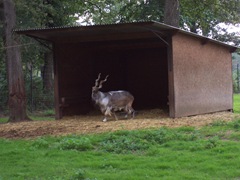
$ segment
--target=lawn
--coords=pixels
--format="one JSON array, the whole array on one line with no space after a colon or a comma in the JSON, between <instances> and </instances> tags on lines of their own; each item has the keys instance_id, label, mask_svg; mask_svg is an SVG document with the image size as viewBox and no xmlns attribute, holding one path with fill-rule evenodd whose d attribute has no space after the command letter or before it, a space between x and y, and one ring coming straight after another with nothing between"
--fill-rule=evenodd
<instances>
[{"instance_id":1,"label":"lawn","mask_svg":"<svg viewBox=\"0 0 240 180\"><path fill-rule=\"evenodd\" d=\"M0 139L1 150L0 157L0 179L86 179L168 179L236 179L240 177L240 158L239 154L240 148L240 120L236 120L228 123L220 121L204 127L197 129L193 127L184 127L171 129L165 128L136 131L121 131L94 135L55 137L44 137L33 140L10 140Z\"/></svg>"},{"instance_id":2,"label":"lawn","mask_svg":"<svg viewBox=\"0 0 240 180\"><path fill-rule=\"evenodd\" d=\"M51 180L72 179L86 179L90 180L113 179L135 179L139 180L144 179L227 179L239 179L240 175L240 118L230 122L224 122L220 120L209 125L199 128L191 127L169 128L164 127L155 129L128 131L121 131L98 134L86 135L74 135L58 137L45 137L29 140L14 140L0 139L0 180L43 179ZM239 114L240 108L239 95L235 95L234 112Z\"/></svg>"},{"instance_id":3,"label":"lawn","mask_svg":"<svg viewBox=\"0 0 240 180\"><path fill-rule=\"evenodd\" d=\"M234 94L234 113L240 113L240 94Z\"/></svg>"}]
</instances>

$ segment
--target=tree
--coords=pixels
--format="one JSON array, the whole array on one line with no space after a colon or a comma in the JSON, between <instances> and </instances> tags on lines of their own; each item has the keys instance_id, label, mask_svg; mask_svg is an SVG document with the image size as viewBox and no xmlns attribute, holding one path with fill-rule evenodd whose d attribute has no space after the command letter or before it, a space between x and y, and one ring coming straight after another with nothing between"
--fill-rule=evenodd
<instances>
[{"instance_id":1,"label":"tree","mask_svg":"<svg viewBox=\"0 0 240 180\"><path fill-rule=\"evenodd\" d=\"M35 28L36 26L47 27L64 26L68 25L72 25L76 23L77 17L74 17L74 15L77 10L78 5L77 4L78 0L73 0L70 2L66 0L58 1L60 0L37 0L33 1L23 0L17 0L19 9L18 12L23 17L19 21L21 26L30 26ZM52 54L51 45L46 43L47 48L40 48L42 59L41 69L42 73L43 87L45 96L52 95L53 85L53 61ZM35 24L29 24L27 20L31 15L34 20ZM24 9L24 7L30 10L27 13Z\"/></svg>"},{"instance_id":2,"label":"tree","mask_svg":"<svg viewBox=\"0 0 240 180\"><path fill-rule=\"evenodd\" d=\"M12 0L3 0L3 6L4 28L4 39L6 50L6 63L7 71L8 89L8 93L9 117L9 121L12 122L16 122L26 120L30 120L26 112L26 102L25 87L22 68L21 56L20 51L18 45L18 36L12 32L16 24L16 16L14 6L14 4Z\"/></svg>"},{"instance_id":3,"label":"tree","mask_svg":"<svg viewBox=\"0 0 240 180\"><path fill-rule=\"evenodd\" d=\"M140 21L153 20L163 22L164 2L166 0L104 0L100 1L94 0L87 0L82 4L81 9L81 13L78 13L82 20L82 23L89 24L107 24L116 23L131 22Z\"/></svg>"},{"instance_id":4,"label":"tree","mask_svg":"<svg viewBox=\"0 0 240 180\"><path fill-rule=\"evenodd\" d=\"M191 32L197 33L201 33L206 36L213 36L213 34L219 34L220 29L218 25L221 23L230 24L235 24L240 22L240 15L239 17L240 9L240 1L238 0L203 0L205 1L199 0L182 0L180 1L181 15L181 25L183 28L190 29Z\"/></svg>"},{"instance_id":5,"label":"tree","mask_svg":"<svg viewBox=\"0 0 240 180\"><path fill-rule=\"evenodd\" d=\"M60 0L42 0L43 7L41 11L44 12L45 17L42 23L45 27L51 27L71 25L75 24L77 18L74 15L76 11L75 7L79 7L80 6L76 6L77 2L77 1L74 2L76 3L71 5L74 1L70 2L66 0L58 1ZM51 94L53 87L53 75L52 77L53 71L53 56L51 48L46 49L48 50L45 49L44 54L44 64L42 69L43 79L43 87L44 93Z\"/></svg>"},{"instance_id":6,"label":"tree","mask_svg":"<svg viewBox=\"0 0 240 180\"><path fill-rule=\"evenodd\" d=\"M124 22L145 21L152 20L161 22L184 29L189 31L207 36L225 42L234 42L234 46L240 44L239 37L235 34L229 34L225 29L218 25L221 23L230 24L235 24L240 22L240 1L238 0L198 0L158 0L100 0L102 1L94 0L89 0L87 1L81 1L81 13L77 13L81 18L83 23L88 24L106 24Z\"/></svg>"},{"instance_id":7,"label":"tree","mask_svg":"<svg viewBox=\"0 0 240 180\"><path fill-rule=\"evenodd\" d=\"M179 1L177 0L165 0L164 17L164 23L172 26L179 27L179 20L180 14L179 5Z\"/></svg>"}]
</instances>

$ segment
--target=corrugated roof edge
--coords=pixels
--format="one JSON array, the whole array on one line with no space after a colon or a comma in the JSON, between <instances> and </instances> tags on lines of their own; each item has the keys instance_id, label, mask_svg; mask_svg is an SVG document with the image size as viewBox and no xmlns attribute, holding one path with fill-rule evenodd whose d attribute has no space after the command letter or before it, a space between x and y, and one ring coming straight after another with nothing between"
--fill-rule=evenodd
<instances>
[{"instance_id":1,"label":"corrugated roof edge","mask_svg":"<svg viewBox=\"0 0 240 180\"><path fill-rule=\"evenodd\" d=\"M50 27L46 27L32 28L18 29L14 29L14 32L31 31L36 30L43 30L60 29L74 28L87 27L99 27L116 25L131 24L149 23L158 23L160 22L152 21L138 21L134 22L123 22L117 23L101 24L85 25L76 25L62 26ZM161 24L163 24L162 22Z\"/></svg>"},{"instance_id":2,"label":"corrugated roof edge","mask_svg":"<svg viewBox=\"0 0 240 180\"><path fill-rule=\"evenodd\" d=\"M33 31L42 31L56 29L64 29L73 28L92 27L98 27L111 26L128 24L131 25L131 24L136 25L136 24L140 25L145 23L148 24L152 24L156 26L168 28L172 30L176 30L185 34L199 38L204 39L205 42L209 41L225 46L229 47L231 50L231 52L235 52L239 47L227 44L224 42L219 41L211 38L194 33L178 28L173 26L162 23L155 21L135 21L137 22L133 22L115 23L104 24L86 25L78 25L68 26L50 27L37 28L19 29L15 29L14 32L21 34L22 32Z\"/></svg>"}]
</instances>

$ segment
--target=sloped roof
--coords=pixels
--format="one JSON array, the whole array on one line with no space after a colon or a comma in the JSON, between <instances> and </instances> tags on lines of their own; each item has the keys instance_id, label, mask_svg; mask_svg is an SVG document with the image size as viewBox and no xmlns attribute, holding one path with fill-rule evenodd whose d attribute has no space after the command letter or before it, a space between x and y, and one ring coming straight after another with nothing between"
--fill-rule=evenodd
<instances>
[{"instance_id":1,"label":"sloped roof","mask_svg":"<svg viewBox=\"0 0 240 180\"><path fill-rule=\"evenodd\" d=\"M204 42L208 42L209 41L229 48L232 53L238 48L236 47L210 38L186 31L182 30L178 28L161 23L153 21L148 21L146 22L136 22L128 23L110 24L102 25L80 26L68 26L45 28L19 29L15 30L14 32L36 38L53 42L81 42L102 41L128 39L156 37L157 36L161 38L180 32L194 37L199 38Z\"/></svg>"}]
</instances>

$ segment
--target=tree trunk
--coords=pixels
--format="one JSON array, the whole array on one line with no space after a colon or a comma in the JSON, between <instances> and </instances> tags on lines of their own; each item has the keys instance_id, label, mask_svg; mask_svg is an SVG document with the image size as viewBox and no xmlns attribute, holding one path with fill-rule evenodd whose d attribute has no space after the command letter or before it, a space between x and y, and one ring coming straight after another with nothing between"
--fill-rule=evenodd
<instances>
[{"instance_id":1,"label":"tree trunk","mask_svg":"<svg viewBox=\"0 0 240 180\"><path fill-rule=\"evenodd\" d=\"M48 51L44 53L44 58L43 75L43 89L45 93L51 94L53 91L53 55L52 51ZM54 27L53 15L52 14L48 12L47 14L47 18L49 21L44 25L47 27ZM48 5L54 7L53 5L53 1L51 0L43 0L43 3Z\"/></svg>"},{"instance_id":2,"label":"tree trunk","mask_svg":"<svg viewBox=\"0 0 240 180\"><path fill-rule=\"evenodd\" d=\"M26 101L27 101L26 97L24 80L23 75L21 57L20 50L18 46L18 37L13 32L13 30L16 24L16 15L14 7L14 4L12 0L3 0L4 25L4 33L3 37L5 42L6 52L7 79L8 81L8 91L9 97L8 101L9 109L9 121L12 122L16 122L20 121L29 120L29 117L27 116L26 109Z\"/></svg>"},{"instance_id":3,"label":"tree trunk","mask_svg":"<svg viewBox=\"0 0 240 180\"><path fill-rule=\"evenodd\" d=\"M45 55L44 59L43 76L43 88L44 92L52 92L53 90L53 63L52 52L48 52L44 53Z\"/></svg>"},{"instance_id":4,"label":"tree trunk","mask_svg":"<svg viewBox=\"0 0 240 180\"><path fill-rule=\"evenodd\" d=\"M177 0L165 0L164 17L164 23L175 27L179 27L179 18L180 14L179 5L179 1Z\"/></svg>"}]
</instances>

